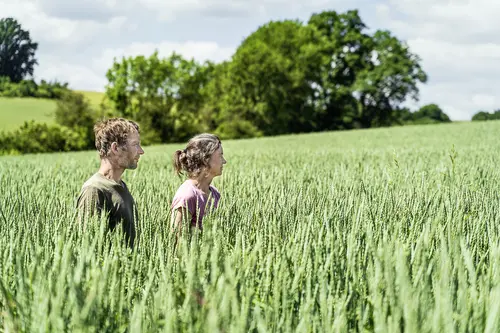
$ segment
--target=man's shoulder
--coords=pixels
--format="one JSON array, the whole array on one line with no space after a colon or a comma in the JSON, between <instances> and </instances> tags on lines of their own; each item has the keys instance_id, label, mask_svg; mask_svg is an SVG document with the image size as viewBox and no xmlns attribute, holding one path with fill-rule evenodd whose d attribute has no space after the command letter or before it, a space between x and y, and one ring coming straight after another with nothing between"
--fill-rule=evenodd
<instances>
[{"instance_id":1,"label":"man's shoulder","mask_svg":"<svg viewBox=\"0 0 500 333\"><path fill-rule=\"evenodd\" d=\"M99 177L94 174L85 181L81 187L78 200L89 200L87 199L103 200L106 195L105 194L111 192L102 182Z\"/></svg>"},{"instance_id":2,"label":"man's shoulder","mask_svg":"<svg viewBox=\"0 0 500 333\"><path fill-rule=\"evenodd\" d=\"M109 191L113 188L109 181L97 173L95 173L84 182L81 189L84 190L96 192L98 191L103 192Z\"/></svg>"},{"instance_id":3,"label":"man's shoulder","mask_svg":"<svg viewBox=\"0 0 500 333\"><path fill-rule=\"evenodd\" d=\"M106 191L101 188L102 187L95 185L97 184L89 183L84 183L84 184L81 188L78 198L78 201L85 200L93 199L96 200L100 200L104 199Z\"/></svg>"}]
</instances>

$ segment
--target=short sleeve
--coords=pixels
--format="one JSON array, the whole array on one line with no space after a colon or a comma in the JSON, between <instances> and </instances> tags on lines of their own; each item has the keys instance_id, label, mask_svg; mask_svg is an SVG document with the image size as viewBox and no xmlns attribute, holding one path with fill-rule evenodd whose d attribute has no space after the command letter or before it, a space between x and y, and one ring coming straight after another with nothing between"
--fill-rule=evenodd
<instances>
[{"instance_id":1,"label":"short sleeve","mask_svg":"<svg viewBox=\"0 0 500 333\"><path fill-rule=\"evenodd\" d=\"M171 209L175 210L179 208L187 208L190 213L192 216L195 212L196 202L196 198L194 194L183 191L181 191L175 195L172 202Z\"/></svg>"},{"instance_id":2,"label":"short sleeve","mask_svg":"<svg viewBox=\"0 0 500 333\"><path fill-rule=\"evenodd\" d=\"M79 196L77 200L77 209L80 213L80 216L84 217L88 216L92 216L96 214L100 215L104 205L104 196L102 192L98 189L92 186L89 186L82 189Z\"/></svg>"}]
</instances>

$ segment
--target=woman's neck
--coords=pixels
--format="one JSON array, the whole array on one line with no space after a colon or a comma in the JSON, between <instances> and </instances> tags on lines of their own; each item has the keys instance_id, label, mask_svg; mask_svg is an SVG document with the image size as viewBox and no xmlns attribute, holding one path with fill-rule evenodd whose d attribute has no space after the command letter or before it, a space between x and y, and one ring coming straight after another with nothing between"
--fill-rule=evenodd
<instances>
[{"instance_id":1,"label":"woman's neck","mask_svg":"<svg viewBox=\"0 0 500 333\"><path fill-rule=\"evenodd\" d=\"M197 177L190 178L191 181L193 185L200 189L203 192L207 194L209 193L209 187L212 181L213 177L205 177L204 175L200 175Z\"/></svg>"}]
</instances>

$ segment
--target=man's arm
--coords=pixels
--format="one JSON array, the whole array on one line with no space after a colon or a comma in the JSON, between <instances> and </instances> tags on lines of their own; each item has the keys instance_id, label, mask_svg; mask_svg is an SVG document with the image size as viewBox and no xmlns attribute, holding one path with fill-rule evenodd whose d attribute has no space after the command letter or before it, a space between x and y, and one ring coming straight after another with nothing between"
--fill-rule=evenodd
<instances>
[{"instance_id":1,"label":"man's arm","mask_svg":"<svg viewBox=\"0 0 500 333\"><path fill-rule=\"evenodd\" d=\"M104 206L104 197L103 193L96 188L91 186L83 188L77 200L76 206L78 213L78 222L84 223L87 218L92 217L96 215L100 216Z\"/></svg>"}]
</instances>

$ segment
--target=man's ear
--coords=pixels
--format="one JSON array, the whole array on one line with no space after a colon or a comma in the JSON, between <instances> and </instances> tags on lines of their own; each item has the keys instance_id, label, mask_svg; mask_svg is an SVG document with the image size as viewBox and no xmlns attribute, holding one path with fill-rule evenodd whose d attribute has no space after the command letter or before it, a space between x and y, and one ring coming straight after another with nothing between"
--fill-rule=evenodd
<instances>
[{"instance_id":1,"label":"man's ear","mask_svg":"<svg viewBox=\"0 0 500 333\"><path fill-rule=\"evenodd\" d=\"M118 153L118 146L117 142L112 142L110 150L112 152L115 154Z\"/></svg>"}]
</instances>

